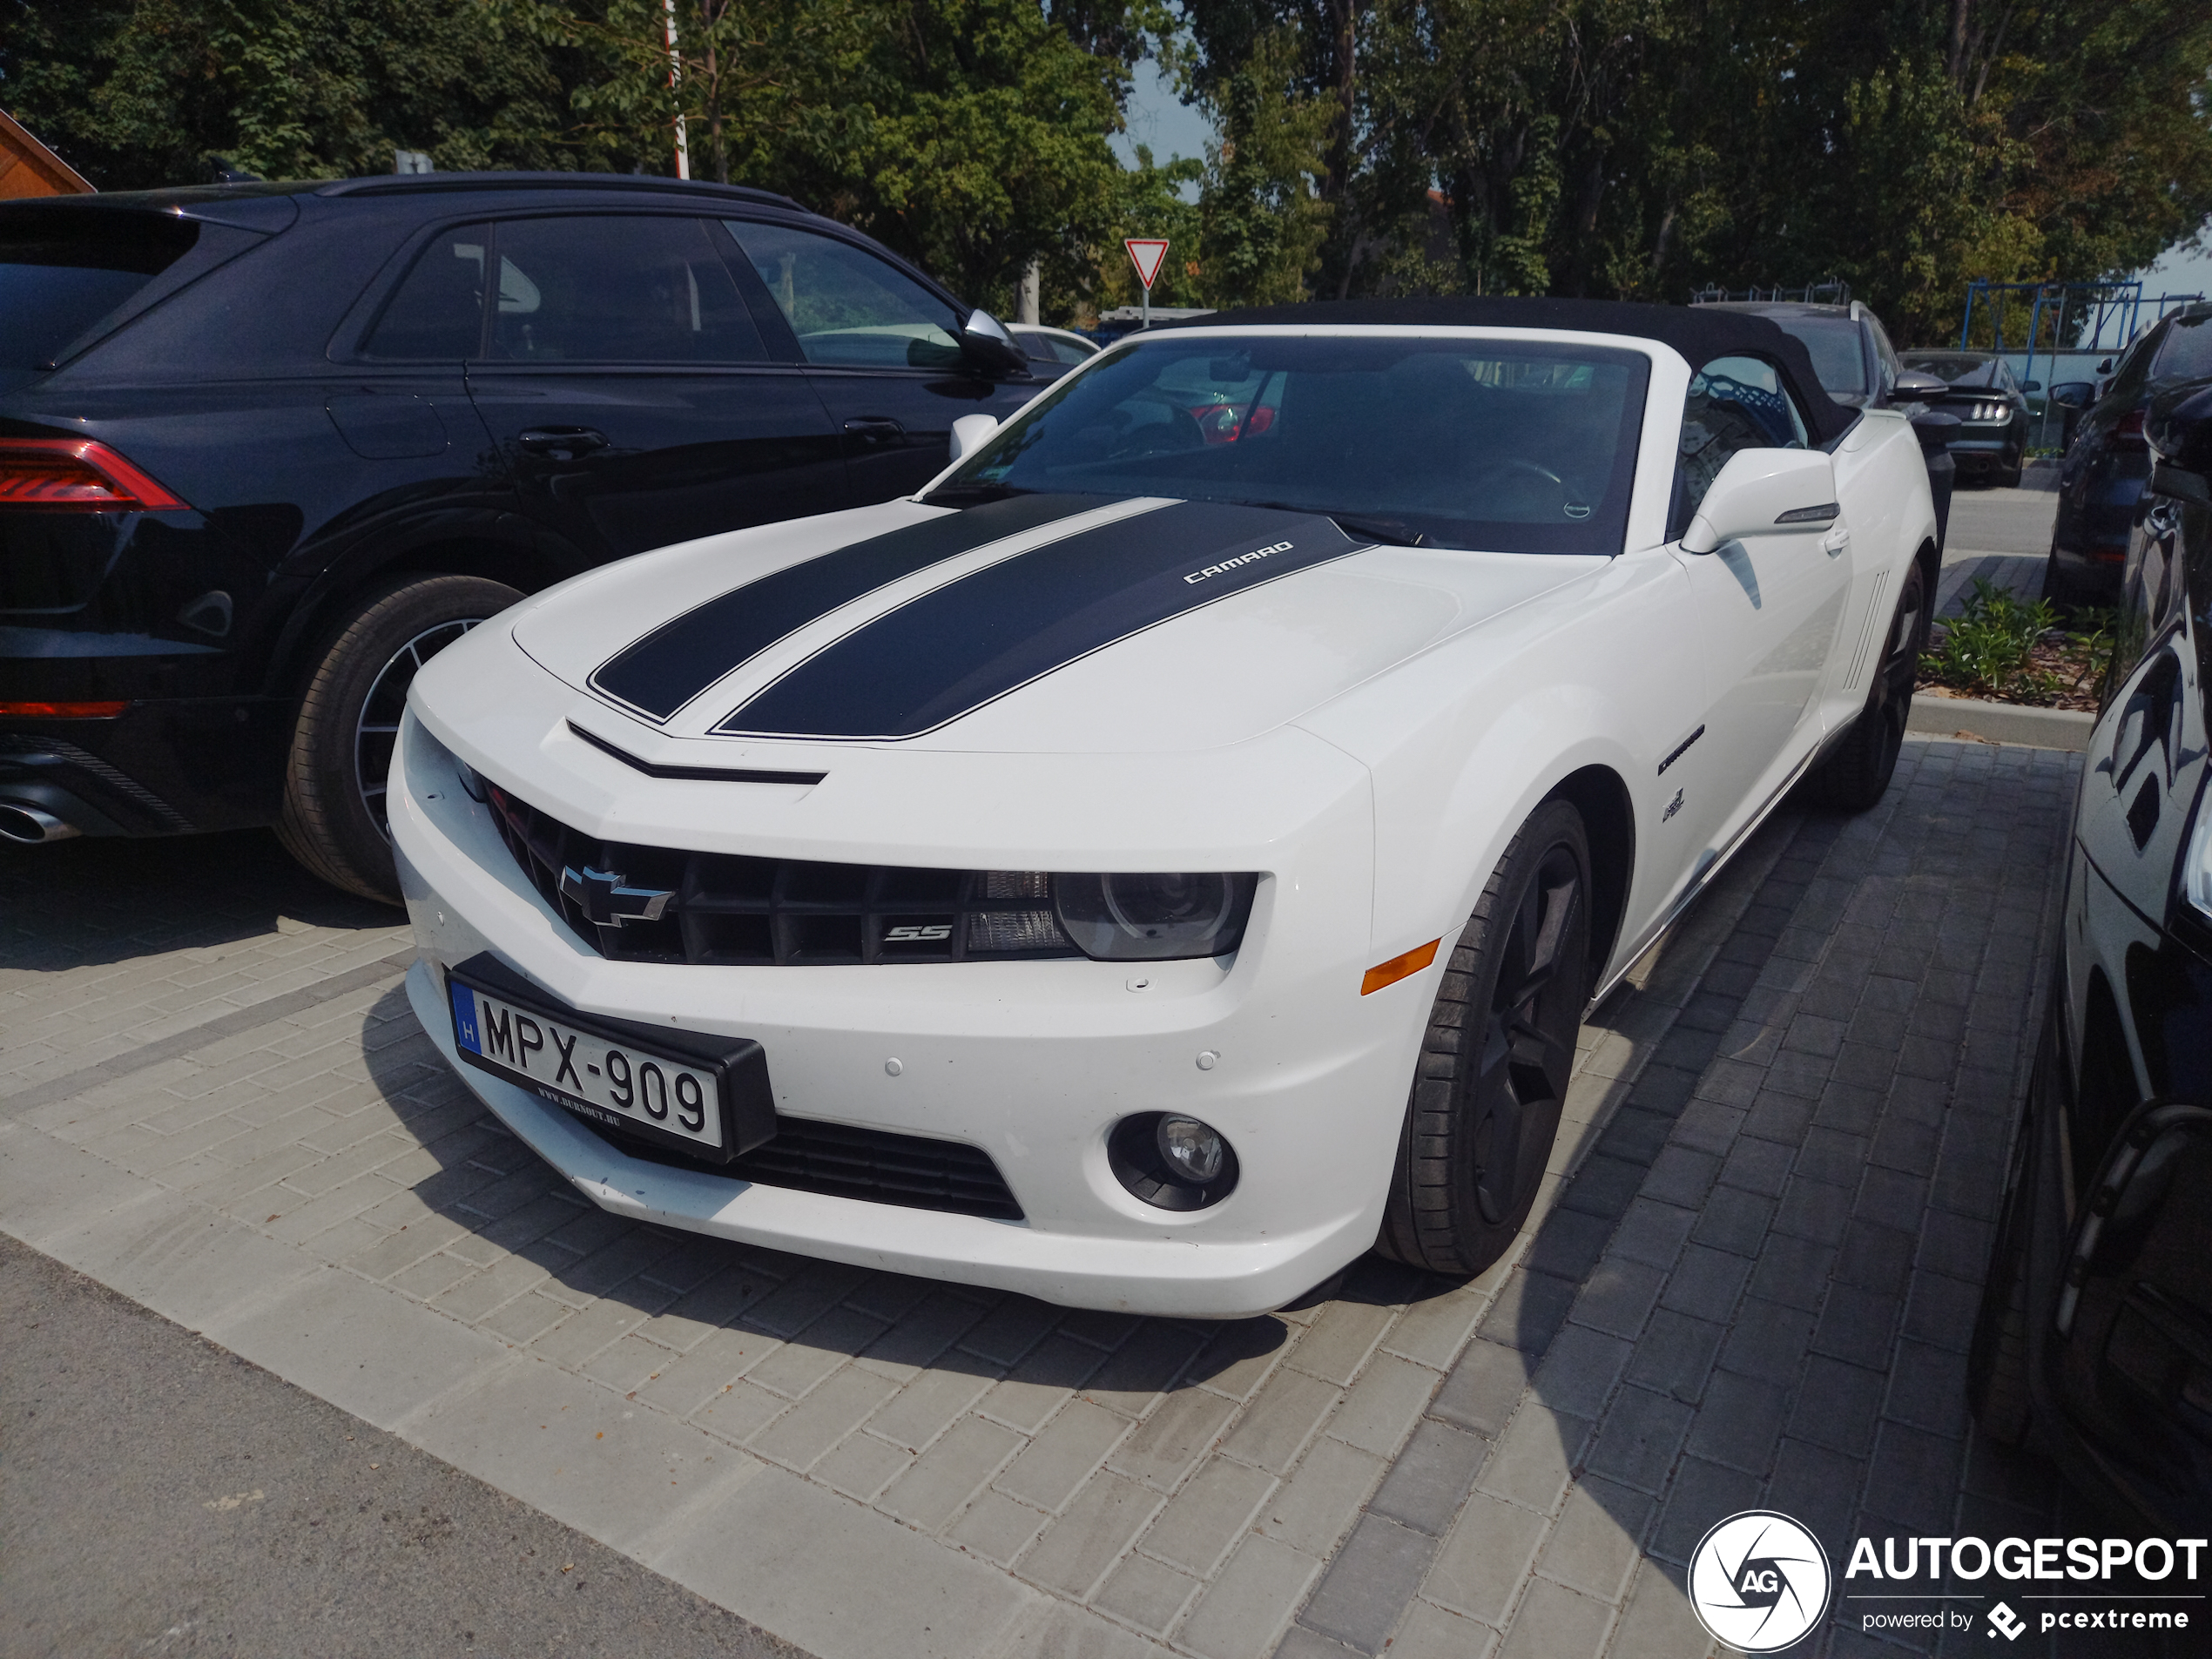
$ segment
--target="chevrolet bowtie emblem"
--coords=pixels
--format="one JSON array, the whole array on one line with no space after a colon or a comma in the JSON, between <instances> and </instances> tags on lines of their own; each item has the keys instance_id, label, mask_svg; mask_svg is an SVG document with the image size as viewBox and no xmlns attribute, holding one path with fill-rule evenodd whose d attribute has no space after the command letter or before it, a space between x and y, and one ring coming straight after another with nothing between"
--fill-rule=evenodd
<instances>
[{"instance_id":1,"label":"chevrolet bowtie emblem","mask_svg":"<svg viewBox=\"0 0 2212 1659\"><path fill-rule=\"evenodd\" d=\"M589 921L599 927L619 927L628 921L658 921L675 894L672 891L626 887L619 872L602 872L587 867L580 871L573 867L563 868L558 887L562 895L582 908Z\"/></svg>"}]
</instances>

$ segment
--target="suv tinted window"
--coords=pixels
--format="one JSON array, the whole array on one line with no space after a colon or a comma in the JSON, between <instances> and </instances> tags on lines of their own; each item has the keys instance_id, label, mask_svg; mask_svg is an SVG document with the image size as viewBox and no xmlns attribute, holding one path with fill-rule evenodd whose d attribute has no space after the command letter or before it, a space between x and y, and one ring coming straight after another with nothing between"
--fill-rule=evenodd
<instances>
[{"instance_id":1,"label":"suv tinted window","mask_svg":"<svg viewBox=\"0 0 2212 1659\"><path fill-rule=\"evenodd\" d=\"M1805 447L1808 434L1801 414L1784 389L1776 369L1763 360L1744 357L1715 359L1693 375L1685 401L1669 530L1669 540L1683 535L1712 482L1734 453L1744 448Z\"/></svg>"},{"instance_id":2,"label":"suv tinted window","mask_svg":"<svg viewBox=\"0 0 2212 1659\"><path fill-rule=\"evenodd\" d=\"M69 223L51 212L0 221L0 368L30 369L50 366L59 351L120 307L194 246L200 228L193 222L166 216L103 211L71 212Z\"/></svg>"},{"instance_id":3,"label":"suv tinted window","mask_svg":"<svg viewBox=\"0 0 2212 1659\"><path fill-rule=\"evenodd\" d=\"M1832 395L1863 395L1868 391L1865 352L1858 324L1840 319L1780 314L1770 319L1805 346L1823 389Z\"/></svg>"},{"instance_id":4,"label":"suv tinted window","mask_svg":"<svg viewBox=\"0 0 2212 1659\"><path fill-rule=\"evenodd\" d=\"M459 360L476 356L482 335L483 274L490 232L485 224L475 224L441 233L421 253L380 317L364 348L368 354L380 359Z\"/></svg>"},{"instance_id":5,"label":"suv tinted window","mask_svg":"<svg viewBox=\"0 0 2212 1659\"><path fill-rule=\"evenodd\" d=\"M644 215L578 215L506 221L497 226L496 243L500 272L487 356L518 361L681 363L759 361L766 356L759 332L705 220Z\"/></svg>"},{"instance_id":6,"label":"suv tinted window","mask_svg":"<svg viewBox=\"0 0 2212 1659\"><path fill-rule=\"evenodd\" d=\"M2161 323L2128 351L2119 364L2107 390L2131 397L2139 395L2148 378L2148 366L2161 347L2163 340L2170 331L2170 323Z\"/></svg>"},{"instance_id":7,"label":"suv tinted window","mask_svg":"<svg viewBox=\"0 0 2212 1659\"><path fill-rule=\"evenodd\" d=\"M2169 333L2159 350L2153 374L2156 381L2166 384L2212 377L2212 314L2175 316Z\"/></svg>"},{"instance_id":8,"label":"suv tinted window","mask_svg":"<svg viewBox=\"0 0 2212 1659\"><path fill-rule=\"evenodd\" d=\"M881 260L833 239L779 225L732 221L727 226L765 283L809 363L870 368L904 367L939 369L956 367L961 360L956 319L941 300Z\"/></svg>"}]
</instances>

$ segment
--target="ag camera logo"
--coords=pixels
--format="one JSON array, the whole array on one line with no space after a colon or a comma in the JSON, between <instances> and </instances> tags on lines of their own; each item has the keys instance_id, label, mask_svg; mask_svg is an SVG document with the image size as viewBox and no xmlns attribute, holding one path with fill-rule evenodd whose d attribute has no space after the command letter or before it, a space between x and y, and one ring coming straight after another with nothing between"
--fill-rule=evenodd
<instances>
[{"instance_id":1,"label":"ag camera logo","mask_svg":"<svg viewBox=\"0 0 2212 1659\"><path fill-rule=\"evenodd\" d=\"M1827 1611L1833 1588L1832 1569L1820 1541L1797 1521L1776 1512L1752 1509L1726 1518L1707 1532L1692 1556L1687 1588L1692 1608L1710 1634L1726 1645L1745 1653L1779 1652L1801 1640L1817 1625Z\"/></svg>"}]
</instances>

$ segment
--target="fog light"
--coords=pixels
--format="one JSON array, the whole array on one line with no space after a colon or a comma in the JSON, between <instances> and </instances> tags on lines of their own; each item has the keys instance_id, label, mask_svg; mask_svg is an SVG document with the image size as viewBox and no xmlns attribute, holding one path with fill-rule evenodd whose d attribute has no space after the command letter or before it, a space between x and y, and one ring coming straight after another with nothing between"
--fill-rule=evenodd
<instances>
[{"instance_id":1,"label":"fog light","mask_svg":"<svg viewBox=\"0 0 2212 1659\"><path fill-rule=\"evenodd\" d=\"M1217 1131L1200 1121L1186 1116L1170 1115L1162 1117L1156 1130L1156 1143L1172 1170L1202 1187L1219 1176L1226 1152L1225 1144Z\"/></svg>"},{"instance_id":2,"label":"fog light","mask_svg":"<svg viewBox=\"0 0 2212 1659\"><path fill-rule=\"evenodd\" d=\"M1116 1123L1108 1138L1109 1165L1125 1189L1149 1204L1169 1211L1194 1211L1219 1203L1236 1189L1239 1170L1235 1152L1217 1130L1190 1116L1154 1112L1136 1114Z\"/></svg>"}]
</instances>

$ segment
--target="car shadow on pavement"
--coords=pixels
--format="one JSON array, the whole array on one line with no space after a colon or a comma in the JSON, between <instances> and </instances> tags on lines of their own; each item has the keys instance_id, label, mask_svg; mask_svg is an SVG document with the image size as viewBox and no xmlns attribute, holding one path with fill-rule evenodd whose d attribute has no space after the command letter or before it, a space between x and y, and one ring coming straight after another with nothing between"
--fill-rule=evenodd
<instances>
[{"instance_id":1,"label":"car shadow on pavement","mask_svg":"<svg viewBox=\"0 0 2212 1659\"><path fill-rule=\"evenodd\" d=\"M261 938L294 926L346 929L389 927L404 922L402 912L330 888L293 861L267 830L152 839L84 838L33 848L0 843L0 968L43 973L126 961L164 951L215 947Z\"/></svg>"}]
</instances>

